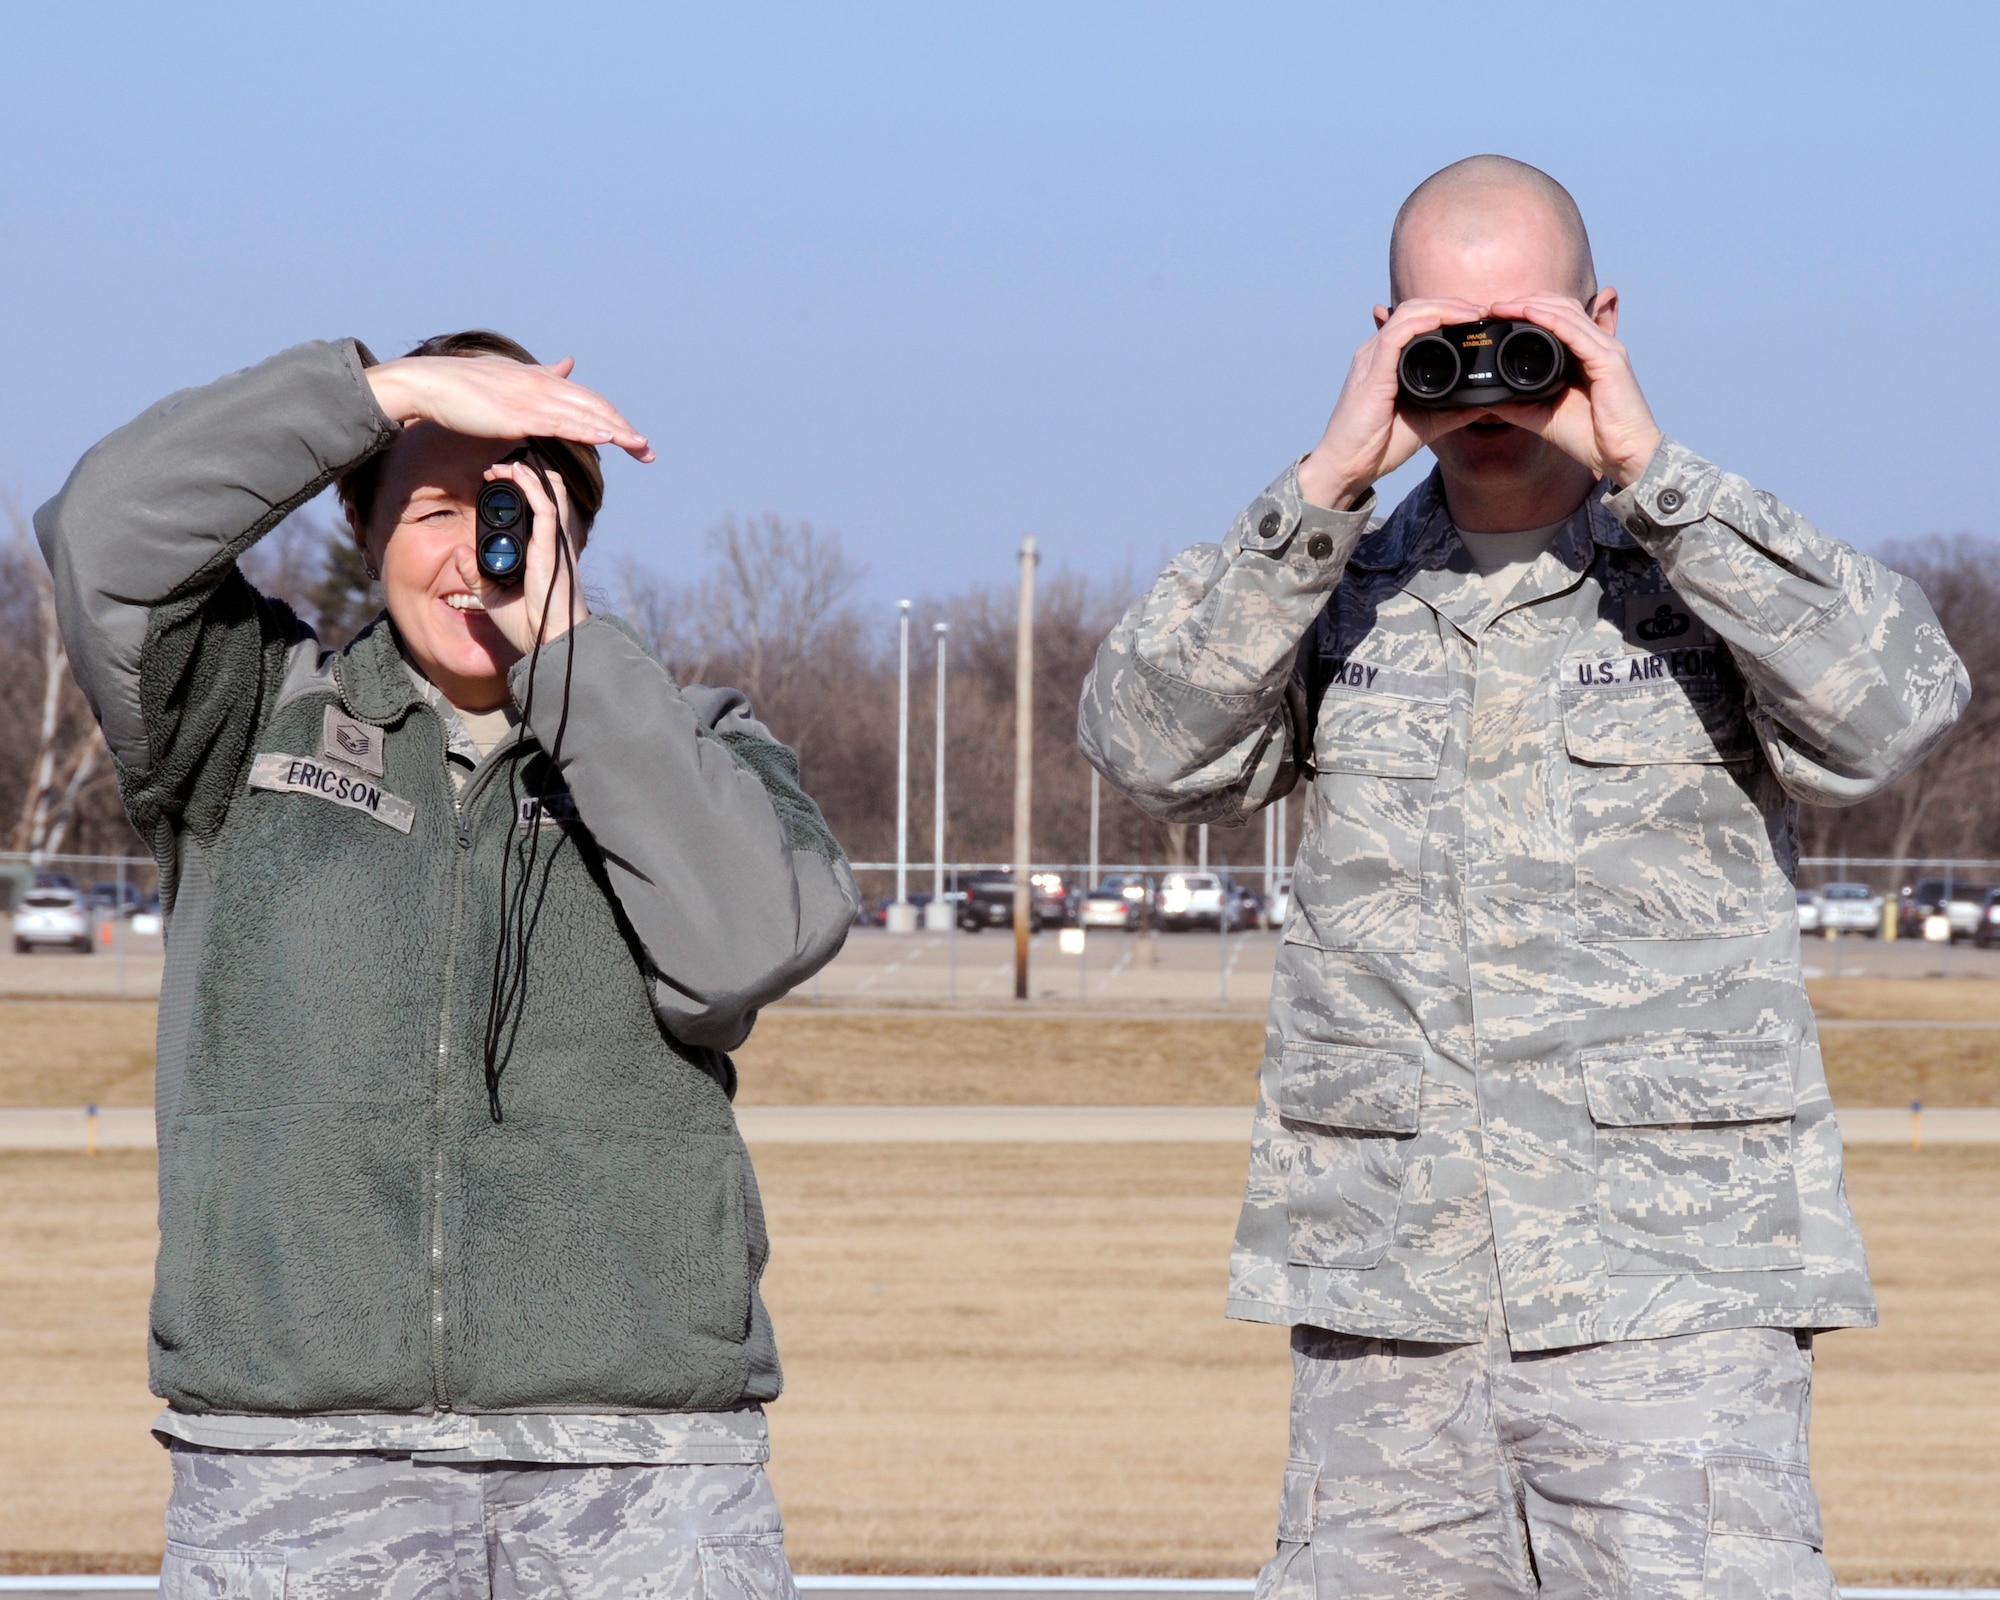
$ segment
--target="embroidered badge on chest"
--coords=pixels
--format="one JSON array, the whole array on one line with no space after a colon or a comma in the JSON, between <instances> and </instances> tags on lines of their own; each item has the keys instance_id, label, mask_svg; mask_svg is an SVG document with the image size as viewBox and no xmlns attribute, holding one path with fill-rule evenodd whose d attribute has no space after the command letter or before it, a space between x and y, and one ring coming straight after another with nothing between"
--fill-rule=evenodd
<instances>
[{"instance_id":1,"label":"embroidered badge on chest","mask_svg":"<svg viewBox=\"0 0 2000 1600\"><path fill-rule=\"evenodd\" d=\"M361 812L402 834L410 833L417 810L412 802L390 793L361 774L306 757L270 751L255 756L248 787L265 791L307 795Z\"/></svg>"},{"instance_id":2,"label":"embroidered badge on chest","mask_svg":"<svg viewBox=\"0 0 2000 1600\"><path fill-rule=\"evenodd\" d=\"M1715 642L1713 633L1672 592L1629 593L1624 600L1623 636L1628 646L1647 652L1709 646Z\"/></svg>"},{"instance_id":3,"label":"embroidered badge on chest","mask_svg":"<svg viewBox=\"0 0 2000 1600\"><path fill-rule=\"evenodd\" d=\"M573 795L563 790L543 796L523 798L519 803L517 822L519 827L552 826L575 823L579 820Z\"/></svg>"},{"instance_id":4,"label":"embroidered badge on chest","mask_svg":"<svg viewBox=\"0 0 2000 1600\"><path fill-rule=\"evenodd\" d=\"M330 759L376 777L384 776L383 731L342 713L336 706L328 705L323 715L322 751Z\"/></svg>"}]
</instances>

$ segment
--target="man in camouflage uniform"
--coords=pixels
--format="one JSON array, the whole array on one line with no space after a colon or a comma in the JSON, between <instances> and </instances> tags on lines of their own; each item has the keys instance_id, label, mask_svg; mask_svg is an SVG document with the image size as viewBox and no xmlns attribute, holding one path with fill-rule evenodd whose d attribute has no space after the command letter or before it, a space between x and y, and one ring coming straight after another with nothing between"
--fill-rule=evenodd
<instances>
[{"instance_id":1,"label":"man in camouflage uniform","mask_svg":"<svg viewBox=\"0 0 2000 1600\"><path fill-rule=\"evenodd\" d=\"M1441 171L1406 201L1391 241L1391 289L1319 444L1238 517L1224 543L1184 551L1103 644L1081 700L1080 742L1094 764L1157 817L1233 823L1306 781L1308 817L1274 989L1245 1204L1231 1266L1230 1314L1294 1327L1293 1443L1263 1595L1832 1596L1806 1454L1812 1330L1873 1324L1875 1311L1800 965L1794 902L1797 803L1852 804L1905 773L1954 721L1969 694L1966 677L1918 589L1659 431L1616 339L1617 292L1598 288L1575 202L1544 173L1495 156ZM1491 315L1537 322L1568 346L1582 377L1553 402L1484 412L1399 409L1397 360L1414 335ZM1372 483L1428 444L1439 469L1385 520L1374 517Z\"/></svg>"}]
</instances>

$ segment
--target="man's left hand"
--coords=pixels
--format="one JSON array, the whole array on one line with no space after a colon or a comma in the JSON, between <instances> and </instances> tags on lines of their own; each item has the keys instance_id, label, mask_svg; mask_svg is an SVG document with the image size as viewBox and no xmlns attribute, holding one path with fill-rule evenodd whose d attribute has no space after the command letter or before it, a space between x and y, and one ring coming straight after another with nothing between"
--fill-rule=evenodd
<instances>
[{"instance_id":1,"label":"man's left hand","mask_svg":"<svg viewBox=\"0 0 2000 1600\"><path fill-rule=\"evenodd\" d=\"M1641 477L1662 437L1634 374L1626 348L1576 301L1553 293L1493 304L1487 315L1535 323L1558 337L1582 371L1574 383L1549 402L1495 406L1493 415L1548 440L1597 475L1627 488Z\"/></svg>"}]
</instances>

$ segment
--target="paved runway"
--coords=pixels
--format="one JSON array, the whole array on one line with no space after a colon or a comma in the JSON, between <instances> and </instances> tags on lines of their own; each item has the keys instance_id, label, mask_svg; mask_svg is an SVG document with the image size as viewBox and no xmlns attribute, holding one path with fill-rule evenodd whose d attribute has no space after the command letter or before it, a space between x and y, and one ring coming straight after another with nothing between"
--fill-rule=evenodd
<instances>
[{"instance_id":1,"label":"paved runway","mask_svg":"<svg viewBox=\"0 0 2000 1600\"><path fill-rule=\"evenodd\" d=\"M1251 1110L1232 1107L812 1106L738 1108L739 1123L750 1144L920 1143L1248 1143ZM1839 1115L1843 1134L1849 1144L1909 1143L1915 1131L1923 1143L2000 1143L2000 1108L1926 1108L1915 1130L1908 1107L1850 1108ZM0 1108L0 1149L83 1151L92 1132L81 1108ZM154 1146L154 1118L150 1108L116 1107L99 1111L94 1137L98 1150L145 1149Z\"/></svg>"}]
</instances>

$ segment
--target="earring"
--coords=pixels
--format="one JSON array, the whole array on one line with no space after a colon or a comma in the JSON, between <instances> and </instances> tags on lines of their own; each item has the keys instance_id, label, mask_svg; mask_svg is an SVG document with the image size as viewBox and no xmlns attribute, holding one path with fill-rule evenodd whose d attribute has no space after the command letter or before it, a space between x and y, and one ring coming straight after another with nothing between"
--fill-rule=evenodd
<instances>
[{"instance_id":1,"label":"earring","mask_svg":"<svg viewBox=\"0 0 2000 1600\"><path fill-rule=\"evenodd\" d=\"M371 582L379 582L381 575L373 560L364 555L364 571Z\"/></svg>"}]
</instances>

